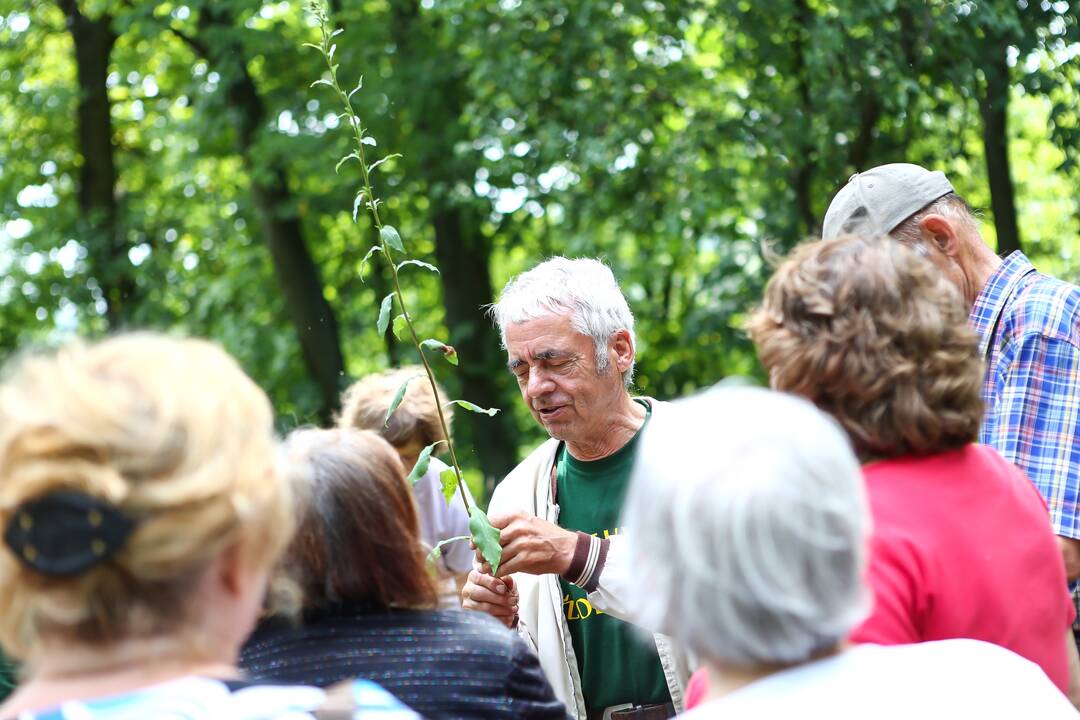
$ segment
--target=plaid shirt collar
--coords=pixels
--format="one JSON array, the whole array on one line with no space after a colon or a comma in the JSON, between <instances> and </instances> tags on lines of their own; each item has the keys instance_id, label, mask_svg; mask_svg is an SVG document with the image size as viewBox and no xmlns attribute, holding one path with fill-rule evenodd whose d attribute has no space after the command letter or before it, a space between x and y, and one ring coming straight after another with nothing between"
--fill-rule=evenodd
<instances>
[{"instance_id":1,"label":"plaid shirt collar","mask_svg":"<svg viewBox=\"0 0 1080 720\"><path fill-rule=\"evenodd\" d=\"M1034 266L1021 251L1013 251L1000 265L990 277L981 289L969 314L969 325L980 335L980 357L986 357L995 327L1005 306L1023 277L1035 271Z\"/></svg>"}]
</instances>

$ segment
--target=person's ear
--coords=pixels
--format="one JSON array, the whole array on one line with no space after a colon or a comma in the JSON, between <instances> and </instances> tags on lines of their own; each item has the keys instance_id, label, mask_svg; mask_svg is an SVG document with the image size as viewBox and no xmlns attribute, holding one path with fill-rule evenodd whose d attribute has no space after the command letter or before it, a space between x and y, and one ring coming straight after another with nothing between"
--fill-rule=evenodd
<instances>
[{"instance_id":1,"label":"person's ear","mask_svg":"<svg viewBox=\"0 0 1080 720\"><path fill-rule=\"evenodd\" d=\"M957 258L960 253L960 239L954 223L948 218L939 214L929 214L919 222L920 233L924 240L932 243L945 255L951 258Z\"/></svg>"},{"instance_id":2,"label":"person's ear","mask_svg":"<svg viewBox=\"0 0 1080 720\"><path fill-rule=\"evenodd\" d=\"M234 596L240 595L250 581L250 563L239 543L234 543L223 551L217 562L216 569L221 587Z\"/></svg>"},{"instance_id":3,"label":"person's ear","mask_svg":"<svg viewBox=\"0 0 1080 720\"><path fill-rule=\"evenodd\" d=\"M635 350L632 338L628 329L621 329L614 333L610 342L610 346L615 355L615 366L620 374L629 369L634 360L635 354Z\"/></svg>"}]
</instances>

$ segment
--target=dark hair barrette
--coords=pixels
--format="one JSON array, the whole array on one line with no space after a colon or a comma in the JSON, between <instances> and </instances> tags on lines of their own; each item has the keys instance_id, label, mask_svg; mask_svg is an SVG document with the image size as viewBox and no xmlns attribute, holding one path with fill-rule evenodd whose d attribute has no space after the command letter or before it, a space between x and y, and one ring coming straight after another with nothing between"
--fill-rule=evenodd
<instances>
[{"instance_id":1,"label":"dark hair barrette","mask_svg":"<svg viewBox=\"0 0 1080 720\"><path fill-rule=\"evenodd\" d=\"M45 575L70 578L107 560L123 547L135 526L134 522L108 501L77 491L54 491L25 502L16 508L4 530L4 542L23 564Z\"/></svg>"}]
</instances>

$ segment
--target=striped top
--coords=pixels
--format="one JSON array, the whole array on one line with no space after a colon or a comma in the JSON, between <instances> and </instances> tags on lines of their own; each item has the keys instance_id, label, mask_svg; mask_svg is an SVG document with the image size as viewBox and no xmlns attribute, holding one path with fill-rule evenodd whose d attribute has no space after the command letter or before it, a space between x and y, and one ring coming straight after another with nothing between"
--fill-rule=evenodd
<instances>
[{"instance_id":1,"label":"striped top","mask_svg":"<svg viewBox=\"0 0 1080 720\"><path fill-rule=\"evenodd\" d=\"M376 682L413 709L431 720L458 718L524 718L567 720L565 707L555 698L536 657L518 636L487 615L463 610L429 611L370 609L358 604L306 615L301 626L277 618L261 623L241 652L240 666L254 679L327 686L346 678L359 677Z\"/></svg>"}]
</instances>

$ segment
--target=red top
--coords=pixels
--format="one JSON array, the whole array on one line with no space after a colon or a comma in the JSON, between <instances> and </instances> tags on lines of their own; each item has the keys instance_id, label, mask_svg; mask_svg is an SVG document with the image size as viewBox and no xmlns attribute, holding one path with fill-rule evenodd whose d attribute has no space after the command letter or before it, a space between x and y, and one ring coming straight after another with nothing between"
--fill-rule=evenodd
<instances>
[{"instance_id":1,"label":"red top","mask_svg":"<svg viewBox=\"0 0 1080 720\"><path fill-rule=\"evenodd\" d=\"M873 613L851 636L852 641L888 645L957 638L977 639L1003 646L1039 665L1063 692L1068 688L1068 668L1065 636L1075 614L1066 581L1063 559L1051 527L1046 504L1022 472L989 447L971 444L961 449L925 457L909 457L872 463L864 468L873 525L868 581L874 593Z\"/></svg>"}]
</instances>

